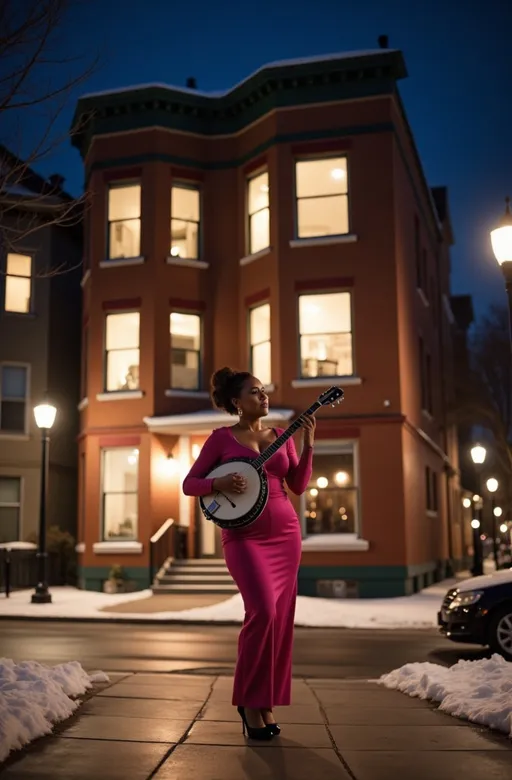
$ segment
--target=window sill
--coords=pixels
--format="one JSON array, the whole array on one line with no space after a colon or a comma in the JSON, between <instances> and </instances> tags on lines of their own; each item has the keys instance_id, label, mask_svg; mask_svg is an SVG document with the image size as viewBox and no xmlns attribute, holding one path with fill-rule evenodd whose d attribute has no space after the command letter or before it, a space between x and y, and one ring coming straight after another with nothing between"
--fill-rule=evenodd
<instances>
[{"instance_id":1,"label":"window sill","mask_svg":"<svg viewBox=\"0 0 512 780\"><path fill-rule=\"evenodd\" d=\"M23 441L30 441L30 435L26 433L4 432L0 431L0 440Z\"/></svg>"},{"instance_id":2,"label":"window sill","mask_svg":"<svg viewBox=\"0 0 512 780\"><path fill-rule=\"evenodd\" d=\"M430 304L422 288L418 287L417 288L417 292L424 306L428 308Z\"/></svg>"},{"instance_id":3,"label":"window sill","mask_svg":"<svg viewBox=\"0 0 512 780\"><path fill-rule=\"evenodd\" d=\"M77 407L78 411L80 412L87 408L89 404L89 401L87 397L84 397L79 403Z\"/></svg>"},{"instance_id":4,"label":"window sill","mask_svg":"<svg viewBox=\"0 0 512 780\"><path fill-rule=\"evenodd\" d=\"M143 543L136 541L104 541L104 542L93 543L93 552L97 554L141 554L143 551Z\"/></svg>"},{"instance_id":5,"label":"window sill","mask_svg":"<svg viewBox=\"0 0 512 780\"><path fill-rule=\"evenodd\" d=\"M82 288L84 288L90 278L91 274L91 270L89 269L87 270L86 270L82 278L80 283Z\"/></svg>"},{"instance_id":6,"label":"window sill","mask_svg":"<svg viewBox=\"0 0 512 780\"><path fill-rule=\"evenodd\" d=\"M132 391L115 391L100 393L96 395L96 400L101 401L106 401L127 400L138 399L143 398L144 394L143 391L137 390Z\"/></svg>"},{"instance_id":7,"label":"window sill","mask_svg":"<svg viewBox=\"0 0 512 780\"><path fill-rule=\"evenodd\" d=\"M84 542L80 542L75 545L75 551L77 554L81 554L85 553L86 547L86 546Z\"/></svg>"},{"instance_id":8,"label":"window sill","mask_svg":"<svg viewBox=\"0 0 512 780\"><path fill-rule=\"evenodd\" d=\"M12 318L24 319L35 320L37 315L32 311L24 312L19 312L7 310L4 309L2 313L5 316Z\"/></svg>"},{"instance_id":9,"label":"window sill","mask_svg":"<svg viewBox=\"0 0 512 780\"><path fill-rule=\"evenodd\" d=\"M201 269L209 269L209 263L198 259L194 259L177 257L170 255L166 259L166 264L171 265L189 267Z\"/></svg>"},{"instance_id":10,"label":"window sill","mask_svg":"<svg viewBox=\"0 0 512 780\"><path fill-rule=\"evenodd\" d=\"M321 534L309 536L302 540L302 550L329 551L337 550L342 551L368 551L370 546L369 541L359 538L354 534L346 534L339 533L335 534Z\"/></svg>"},{"instance_id":11,"label":"window sill","mask_svg":"<svg viewBox=\"0 0 512 780\"><path fill-rule=\"evenodd\" d=\"M179 389L166 389L165 392L165 396L167 397L188 398L207 399L210 397L208 392L204 391L198 391Z\"/></svg>"},{"instance_id":12,"label":"window sill","mask_svg":"<svg viewBox=\"0 0 512 780\"><path fill-rule=\"evenodd\" d=\"M356 234L350 233L349 234L345 234L329 236L323 236L307 238L299 238L290 240L289 245L291 248L295 248L313 246L333 245L343 243L352 243L358 241L358 237Z\"/></svg>"},{"instance_id":13,"label":"window sill","mask_svg":"<svg viewBox=\"0 0 512 780\"><path fill-rule=\"evenodd\" d=\"M266 247L258 252L250 254L244 257L239 260L239 265L244 266L248 265L262 257L266 256L271 253L272 247L268 246L270 247Z\"/></svg>"},{"instance_id":14,"label":"window sill","mask_svg":"<svg viewBox=\"0 0 512 780\"><path fill-rule=\"evenodd\" d=\"M99 263L100 268L118 267L125 266L140 265L145 263L145 259L142 255L137 257L129 258L115 258L104 260Z\"/></svg>"},{"instance_id":15,"label":"window sill","mask_svg":"<svg viewBox=\"0 0 512 780\"><path fill-rule=\"evenodd\" d=\"M327 387L337 383L345 386L356 385L361 385L363 381L361 377L355 376L332 376L330 377L321 377L303 378L292 380L291 385L294 388L319 387Z\"/></svg>"}]
</instances>

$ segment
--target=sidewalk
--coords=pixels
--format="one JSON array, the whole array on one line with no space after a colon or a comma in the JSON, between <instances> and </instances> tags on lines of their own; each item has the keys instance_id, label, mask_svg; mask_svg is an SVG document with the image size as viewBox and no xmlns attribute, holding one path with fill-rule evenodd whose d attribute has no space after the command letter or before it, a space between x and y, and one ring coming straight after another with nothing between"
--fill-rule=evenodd
<instances>
[{"instance_id":1,"label":"sidewalk","mask_svg":"<svg viewBox=\"0 0 512 780\"><path fill-rule=\"evenodd\" d=\"M324 780L433 780L451 780L462 777L466 780L509 780L512 763L512 741L504 736L476 727L437 711L433 705L365 681L295 680L293 686L293 705L276 713L284 731L267 745L244 740L240 721L230 703L232 678L188 675L112 674L110 683L98 684L74 717L57 727L53 736L43 738L13 756L0 769L1 780L186 780L310 780L319 776Z\"/></svg>"}]
</instances>

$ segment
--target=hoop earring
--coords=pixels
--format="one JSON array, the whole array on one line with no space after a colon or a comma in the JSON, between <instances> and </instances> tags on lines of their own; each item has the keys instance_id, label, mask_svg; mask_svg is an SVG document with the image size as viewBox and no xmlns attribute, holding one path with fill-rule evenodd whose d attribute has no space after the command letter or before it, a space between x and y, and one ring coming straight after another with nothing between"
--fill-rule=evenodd
<instances>
[{"instance_id":1,"label":"hoop earring","mask_svg":"<svg viewBox=\"0 0 512 780\"><path fill-rule=\"evenodd\" d=\"M237 411L239 417L241 418L243 416L243 412L242 409L238 408Z\"/></svg>"}]
</instances>

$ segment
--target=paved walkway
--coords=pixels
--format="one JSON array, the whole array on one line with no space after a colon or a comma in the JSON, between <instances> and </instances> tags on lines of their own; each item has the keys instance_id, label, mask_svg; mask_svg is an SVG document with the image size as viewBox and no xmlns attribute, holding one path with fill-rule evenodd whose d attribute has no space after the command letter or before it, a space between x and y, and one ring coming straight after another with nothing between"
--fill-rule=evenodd
<instances>
[{"instance_id":1,"label":"paved walkway","mask_svg":"<svg viewBox=\"0 0 512 780\"><path fill-rule=\"evenodd\" d=\"M111 683L97 686L73 718L58 727L54 736L43 738L10 759L0 771L1 780L221 780L397 780L455 780L511 780L512 742L506 737L459 721L438 711L429 704L364 681L314 680L294 680L293 705L277 713L284 732L268 744L251 743L242 738L241 725L230 703L232 679L190 675L111 674Z\"/></svg>"}]
</instances>

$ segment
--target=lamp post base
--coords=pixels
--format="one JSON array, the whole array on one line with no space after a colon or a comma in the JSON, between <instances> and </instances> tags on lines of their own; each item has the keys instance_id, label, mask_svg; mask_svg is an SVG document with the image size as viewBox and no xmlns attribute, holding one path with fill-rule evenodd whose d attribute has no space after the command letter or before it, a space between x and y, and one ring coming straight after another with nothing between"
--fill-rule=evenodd
<instances>
[{"instance_id":1,"label":"lamp post base","mask_svg":"<svg viewBox=\"0 0 512 780\"><path fill-rule=\"evenodd\" d=\"M39 584L36 589L31 598L31 603L36 604L45 604L52 603L52 598L51 594L48 590L47 585Z\"/></svg>"}]
</instances>

